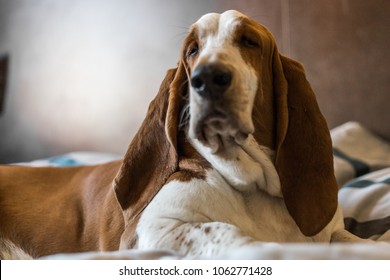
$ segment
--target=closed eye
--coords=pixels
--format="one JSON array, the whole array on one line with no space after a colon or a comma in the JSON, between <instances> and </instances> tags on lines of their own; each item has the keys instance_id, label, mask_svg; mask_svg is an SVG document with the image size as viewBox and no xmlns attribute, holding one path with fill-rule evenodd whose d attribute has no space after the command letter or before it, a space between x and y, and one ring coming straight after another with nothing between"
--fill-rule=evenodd
<instances>
[{"instance_id":1,"label":"closed eye","mask_svg":"<svg viewBox=\"0 0 390 280\"><path fill-rule=\"evenodd\" d=\"M194 46L190 48L189 49L187 53L187 56L193 56L197 54L199 49L197 45L195 46Z\"/></svg>"},{"instance_id":2,"label":"closed eye","mask_svg":"<svg viewBox=\"0 0 390 280\"><path fill-rule=\"evenodd\" d=\"M240 40L240 44L243 46L247 47L256 48L260 47L260 44L256 41L258 40L255 40L247 36L243 35L244 36L241 36Z\"/></svg>"}]
</instances>

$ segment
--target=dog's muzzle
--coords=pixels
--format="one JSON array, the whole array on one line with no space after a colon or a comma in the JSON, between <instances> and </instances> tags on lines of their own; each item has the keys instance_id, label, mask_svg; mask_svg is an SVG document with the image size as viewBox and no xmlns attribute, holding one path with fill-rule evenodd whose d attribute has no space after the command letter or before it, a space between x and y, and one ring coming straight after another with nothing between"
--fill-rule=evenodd
<instances>
[{"instance_id":1,"label":"dog's muzzle","mask_svg":"<svg viewBox=\"0 0 390 280\"><path fill-rule=\"evenodd\" d=\"M214 153L226 151L230 146L242 143L248 136L252 132L253 128L242 122L242 119L236 111L233 94L239 94L233 90L233 82L234 76L232 71L222 64L215 63L199 64L193 72L190 79L191 87L195 95L194 100L197 100L190 106L196 106L196 110L191 111L191 122L190 137L197 139L205 145L211 148Z\"/></svg>"}]
</instances>

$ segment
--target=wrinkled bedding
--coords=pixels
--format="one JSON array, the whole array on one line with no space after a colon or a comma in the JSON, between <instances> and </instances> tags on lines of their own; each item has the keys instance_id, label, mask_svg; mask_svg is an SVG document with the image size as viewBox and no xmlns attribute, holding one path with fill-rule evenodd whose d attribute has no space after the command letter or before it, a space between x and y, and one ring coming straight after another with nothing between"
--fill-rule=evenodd
<instances>
[{"instance_id":1,"label":"wrinkled bedding","mask_svg":"<svg viewBox=\"0 0 390 280\"><path fill-rule=\"evenodd\" d=\"M216 259L390 259L390 143L371 132L356 122L349 122L332 130L331 133L333 142L335 174L339 185L339 202L344 212L346 229L360 237L378 241L379 243L365 244L358 243L320 244L311 244L303 243L285 244L269 243L261 247L245 248L231 251L227 254L216 257ZM188 257L179 255L174 252L157 250L153 251L129 250L110 252L90 252L74 254L62 254L44 257L44 259L188 259ZM50 165L57 166L74 166L101 163L120 158L116 155L96 153L76 152L64 155L21 164L25 165L38 166Z\"/></svg>"}]
</instances>

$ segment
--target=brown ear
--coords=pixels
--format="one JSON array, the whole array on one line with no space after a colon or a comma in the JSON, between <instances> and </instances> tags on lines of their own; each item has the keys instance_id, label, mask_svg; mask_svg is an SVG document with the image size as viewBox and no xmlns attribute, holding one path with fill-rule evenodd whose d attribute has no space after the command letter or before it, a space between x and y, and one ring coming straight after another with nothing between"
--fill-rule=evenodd
<instances>
[{"instance_id":1,"label":"brown ear","mask_svg":"<svg viewBox=\"0 0 390 280\"><path fill-rule=\"evenodd\" d=\"M119 203L124 213L126 226L131 224L149 203L177 168L178 161L178 157L176 149L178 116L179 115L182 92L186 90L186 74L183 66L180 63L177 69L168 70L166 76L161 85L158 93L154 100L150 103L147 114L140 128L133 139L124 158L122 165L114 181L114 189Z\"/></svg>"},{"instance_id":2,"label":"brown ear","mask_svg":"<svg viewBox=\"0 0 390 280\"><path fill-rule=\"evenodd\" d=\"M312 236L318 233L330 222L334 215L337 207L337 195L338 187L334 176L331 138L326 122L320 111L313 91L305 76L303 67L297 62L281 55L275 50L273 61L274 89L276 104L277 131L276 136L276 159L275 164L279 175L285 202L289 212L305 236Z\"/></svg>"}]
</instances>

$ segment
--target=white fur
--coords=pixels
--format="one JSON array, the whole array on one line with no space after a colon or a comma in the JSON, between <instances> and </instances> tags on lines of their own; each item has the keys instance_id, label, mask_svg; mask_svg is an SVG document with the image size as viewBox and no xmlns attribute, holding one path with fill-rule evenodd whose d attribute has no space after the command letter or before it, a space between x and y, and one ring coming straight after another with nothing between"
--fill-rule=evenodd
<instances>
[{"instance_id":1,"label":"white fur","mask_svg":"<svg viewBox=\"0 0 390 280\"><path fill-rule=\"evenodd\" d=\"M272 152L267 148L258 145L252 135L250 135L243 145L234 148L235 155L229 157L229 160L218 156L212 153L210 148L206 147L196 140L192 140L192 144L202 156L206 158L228 183L233 188L240 191L255 191L257 188L265 191L273 196L282 197L281 188L279 178L271 159Z\"/></svg>"},{"instance_id":2,"label":"white fur","mask_svg":"<svg viewBox=\"0 0 390 280\"><path fill-rule=\"evenodd\" d=\"M29 260L33 258L19 247L7 239L4 239L0 237L0 260Z\"/></svg>"},{"instance_id":3,"label":"white fur","mask_svg":"<svg viewBox=\"0 0 390 280\"><path fill-rule=\"evenodd\" d=\"M343 229L342 214L339 208L334 218L327 227L314 237L307 237L303 235L289 214L282 198L274 197L259 189L244 192L235 190L216 170L209 170L206 180L194 179L189 182L172 181L163 188L144 211L137 227L138 242L136 247L142 249L171 249L183 254L204 255L218 255L236 247L251 246L263 246L263 242L329 242L334 231Z\"/></svg>"}]
</instances>

